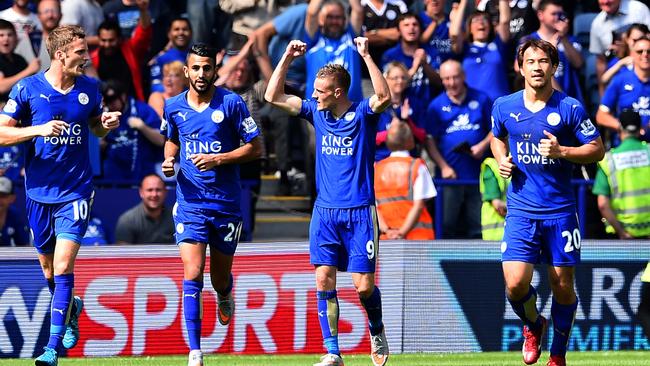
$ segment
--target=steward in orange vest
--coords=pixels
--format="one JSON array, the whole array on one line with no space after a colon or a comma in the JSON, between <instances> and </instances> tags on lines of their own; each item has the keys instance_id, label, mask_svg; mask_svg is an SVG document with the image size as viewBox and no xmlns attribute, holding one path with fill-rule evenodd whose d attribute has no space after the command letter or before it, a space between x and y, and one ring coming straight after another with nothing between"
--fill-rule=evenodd
<instances>
[{"instance_id":1,"label":"steward in orange vest","mask_svg":"<svg viewBox=\"0 0 650 366\"><path fill-rule=\"evenodd\" d=\"M435 238L432 219L425 207L425 200L435 196L436 192L430 175L423 160L419 158L412 158L407 151L413 148L413 137L409 127L404 123L394 119L388 130L387 145L392 152L390 156L375 164L375 192L379 222L381 234L380 239L431 240ZM419 178L419 184L415 183Z\"/></svg>"}]
</instances>

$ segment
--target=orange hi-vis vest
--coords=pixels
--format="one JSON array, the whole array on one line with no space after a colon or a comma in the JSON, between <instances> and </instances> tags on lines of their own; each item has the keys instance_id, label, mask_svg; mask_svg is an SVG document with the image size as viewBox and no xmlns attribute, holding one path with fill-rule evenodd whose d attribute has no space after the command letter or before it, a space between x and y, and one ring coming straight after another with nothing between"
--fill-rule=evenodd
<instances>
[{"instance_id":1,"label":"orange hi-vis vest","mask_svg":"<svg viewBox=\"0 0 650 366\"><path fill-rule=\"evenodd\" d=\"M413 189L417 176L419 167L425 164L422 159L409 157L389 157L375 164L375 194L378 210L389 228L399 228L407 217L408 213L413 206ZM435 236L431 217L425 207L421 213L419 219L414 226L407 234L405 240L433 240ZM386 239L384 234L379 239Z\"/></svg>"}]
</instances>

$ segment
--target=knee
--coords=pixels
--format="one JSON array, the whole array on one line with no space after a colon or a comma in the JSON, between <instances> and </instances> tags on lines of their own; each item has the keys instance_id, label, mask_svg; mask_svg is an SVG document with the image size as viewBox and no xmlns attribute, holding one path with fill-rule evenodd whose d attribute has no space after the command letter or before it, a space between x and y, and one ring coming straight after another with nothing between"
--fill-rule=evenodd
<instances>
[{"instance_id":1,"label":"knee","mask_svg":"<svg viewBox=\"0 0 650 366\"><path fill-rule=\"evenodd\" d=\"M58 262L53 265L52 272L52 279L54 275L60 275L73 273L73 267L74 269L73 263L69 262ZM46 277L46 278L50 278L47 275L46 273ZM46 272L44 268L44 273Z\"/></svg>"},{"instance_id":2,"label":"knee","mask_svg":"<svg viewBox=\"0 0 650 366\"><path fill-rule=\"evenodd\" d=\"M198 263L194 264L195 263L186 263L184 266L184 277L186 280L190 280L200 282L204 281L203 280L203 270L202 266Z\"/></svg>"},{"instance_id":3,"label":"knee","mask_svg":"<svg viewBox=\"0 0 650 366\"><path fill-rule=\"evenodd\" d=\"M327 291L335 289L335 274L334 277L327 271L322 271L316 270L316 279L317 289Z\"/></svg>"},{"instance_id":4,"label":"knee","mask_svg":"<svg viewBox=\"0 0 650 366\"><path fill-rule=\"evenodd\" d=\"M525 297L529 291L530 285L529 283L518 281L520 282L507 283L506 288L507 295L509 299L516 301L521 299Z\"/></svg>"},{"instance_id":5,"label":"knee","mask_svg":"<svg viewBox=\"0 0 650 366\"><path fill-rule=\"evenodd\" d=\"M370 284L363 284L356 288L356 289L358 296L363 299L369 298L372 294L374 290L374 285Z\"/></svg>"}]
</instances>

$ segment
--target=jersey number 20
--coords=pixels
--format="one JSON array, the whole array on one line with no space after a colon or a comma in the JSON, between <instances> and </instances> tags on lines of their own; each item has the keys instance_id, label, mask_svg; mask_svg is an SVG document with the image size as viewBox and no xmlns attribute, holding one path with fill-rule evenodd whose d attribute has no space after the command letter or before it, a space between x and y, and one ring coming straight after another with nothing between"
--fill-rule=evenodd
<instances>
[{"instance_id":1,"label":"jersey number 20","mask_svg":"<svg viewBox=\"0 0 650 366\"><path fill-rule=\"evenodd\" d=\"M575 228L572 232L567 230L562 232L562 237L566 239L566 243L563 250L567 253L571 252L575 250L580 250L581 244L581 235L579 229Z\"/></svg>"}]
</instances>

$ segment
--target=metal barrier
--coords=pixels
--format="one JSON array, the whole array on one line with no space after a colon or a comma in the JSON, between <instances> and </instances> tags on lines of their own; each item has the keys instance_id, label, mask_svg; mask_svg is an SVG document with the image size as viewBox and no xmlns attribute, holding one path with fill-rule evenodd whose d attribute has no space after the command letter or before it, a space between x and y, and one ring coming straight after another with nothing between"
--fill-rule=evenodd
<instances>
[{"instance_id":1,"label":"metal barrier","mask_svg":"<svg viewBox=\"0 0 650 366\"><path fill-rule=\"evenodd\" d=\"M438 192L435 198L435 221L434 226L437 238L443 238L443 223L444 201L443 199L445 186L475 185L479 184L478 180L470 179L457 179L453 180L443 179L434 179L434 183ZM587 188L593 186L594 180L574 179L571 182L576 190L576 208L578 216L580 229L582 236L585 237L586 207L586 195L590 194Z\"/></svg>"}]
</instances>

